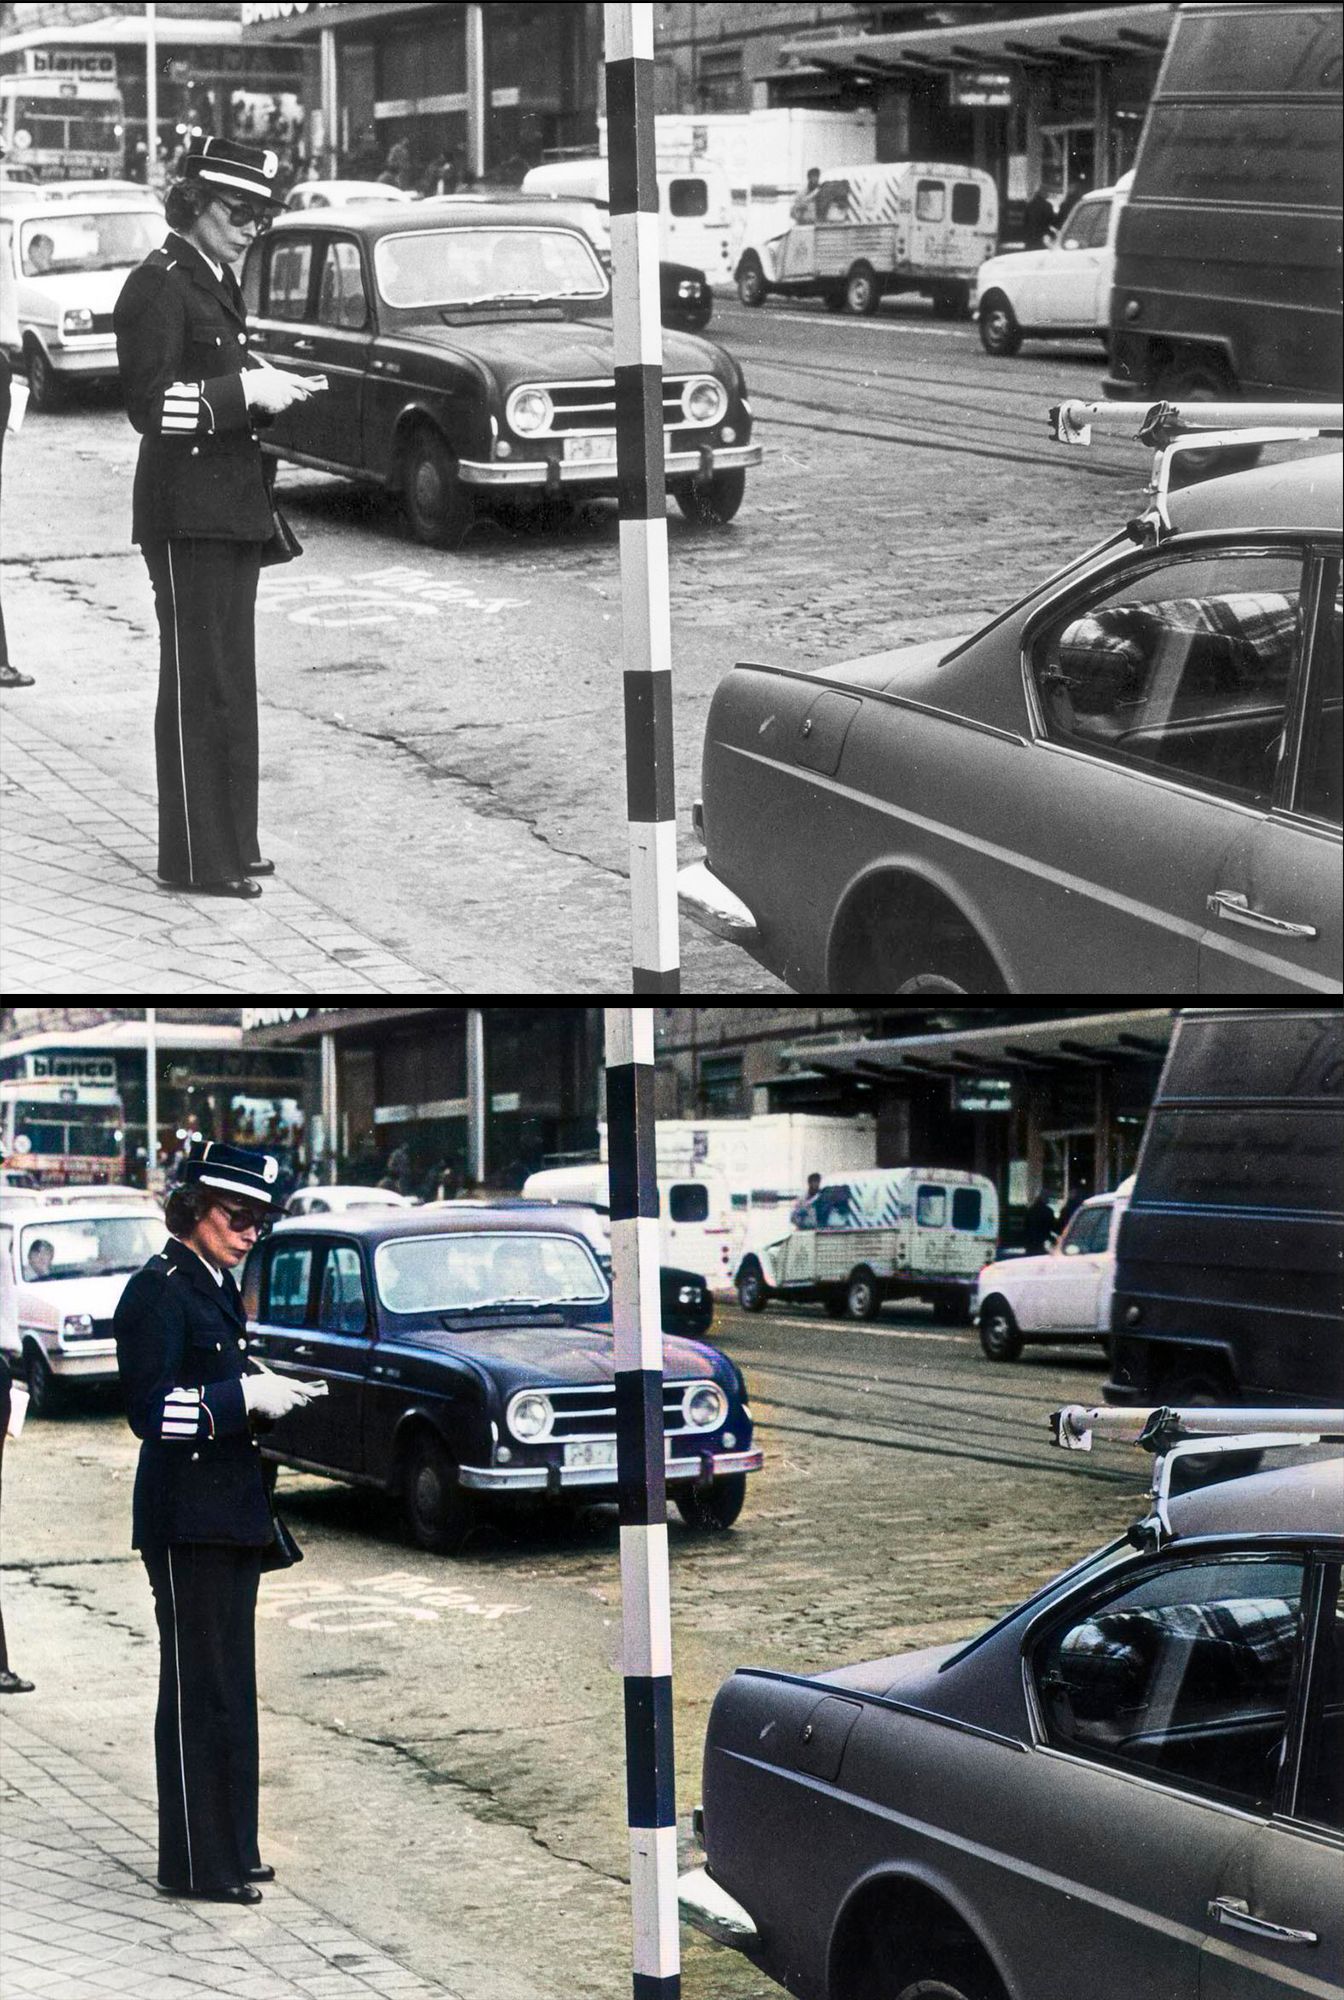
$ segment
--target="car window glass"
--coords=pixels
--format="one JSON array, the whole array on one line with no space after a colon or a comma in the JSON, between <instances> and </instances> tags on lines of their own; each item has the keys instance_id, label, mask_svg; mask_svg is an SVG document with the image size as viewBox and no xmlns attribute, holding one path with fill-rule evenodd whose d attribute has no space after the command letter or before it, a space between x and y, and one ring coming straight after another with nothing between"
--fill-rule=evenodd
<instances>
[{"instance_id":1,"label":"car window glass","mask_svg":"<svg viewBox=\"0 0 1344 2000\"><path fill-rule=\"evenodd\" d=\"M1341 778L1344 771L1344 752L1341 747L1341 562L1336 556L1324 565L1321 610L1317 623L1315 654L1305 714L1296 803L1300 812L1341 825Z\"/></svg>"},{"instance_id":2,"label":"car window glass","mask_svg":"<svg viewBox=\"0 0 1344 2000\"><path fill-rule=\"evenodd\" d=\"M946 190L944 182L932 180L919 180L916 190L916 220L923 222L936 222L944 219Z\"/></svg>"},{"instance_id":3,"label":"car window glass","mask_svg":"<svg viewBox=\"0 0 1344 2000\"><path fill-rule=\"evenodd\" d=\"M920 1227L941 1228L946 1224L947 1191L943 1188L922 1185L918 1190L916 1205L916 1221Z\"/></svg>"},{"instance_id":4,"label":"car window glass","mask_svg":"<svg viewBox=\"0 0 1344 2000\"><path fill-rule=\"evenodd\" d=\"M57 1220L49 1214L39 1222L22 1228L20 1236L20 1264L24 1279L33 1282L135 1271L164 1247L166 1232L161 1220L155 1217L123 1216Z\"/></svg>"},{"instance_id":5,"label":"car window glass","mask_svg":"<svg viewBox=\"0 0 1344 2000\"><path fill-rule=\"evenodd\" d=\"M354 1245L334 1245L328 1247L324 1263L319 1299L318 1324L323 1330L336 1333L362 1333L367 1319L359 1254Z\"/></svg>"},{"instance_id":6,"label":"car window glass","mask_svg":"<svg viewBox=\"0 0 1344 2000\"><path fill-rule=\"evenodd\" d=\"M555 1302L606 1299L609 1290L585 1241L558 1234L458 1232L441 1236L395 1239L378 1245L373 1258L378 1295L389 1311L404 1314L459 1310L515 1299Z\"/></svg>"},{"instance_id":7,"label":"car window glass","mask_svg":"<svg viewBox=\"0 0 1344 2000\"><path fill-rule=\"evenodd\" d=\"M1325 1600L1326 1628L1314 1662L1297 1805L1298 1817L1344 1831L1344 1604L1341 1600L1339 1565L1333 1564L1327 1569Z\"/></svg>"},{"instance_id":8,"label":"car window glass","mask_svg":"<svg viewBox=\"0 0 1344 2000\"><path fill-rule=\"evenodd\" d=\"M20 261L24 274L31 277L128 268L136 264L160 244L166 232L162 220L155 214L129 209L93 214L66 213L56 210L20 225Z\"/></svg>"},{"instance_id":9,"label":"car window glass","mask_svg":"<svg viewBox=\"0 0 1344 2000\"><path fill-rule=\"evenodd\" d=\"M1283 746L1289 684L1298 643L1301 564L1297 557L1223 553L1152 567L1082 609L1076 605L1044 629L1032 644L1029 663L1047 733L1053 740L1161 771L1207 790L1255 800L1269 799Z\"/></svg>"},{"instance_id":10,"label":"car window glass","mask_svg":"<svg viewBox=\"0 0 1344 2000\"><path fill-rule=\"evenodd\" d=\"M1064 242L1065 247L1093 247L1105 241L1109 202L1082 201L1076 206L1070 219Z\"/></svg>"},{"instance_id":11,"label":"car window glass","mask_svg":"<svg viewBox=\"0 0 1344 2000\"><path fill-rule=\"evenodd\" d=\"M836 1184L820 1188L815 1203L815 1228L845 1227L851 1218L852 1198L850 1186L842 1184Z\"/></svg>"},{"instance_id":12,"label":"car window glass","mask_svg":"<svg viewBox=\"0 0 1344 2000\"><path fill-rule=\"evenodd\" d=\"M1174 1565L1055 1629L1034 1652L1033 1673L1049 1741L1056 1746L1180 1785L1206 1789L1262 1810L1271 1803L1287 1732L1288 1703L1301 1629L1302 1564L1298 1561L1237 1559Z\"/></svg>"},{"instance_id":13,"label":"car window glass","mask_svg":"<svg viewBox=\"0 0 1344 2000\"><path fill-rule=\"evenodd\" d=\"M673 1185L669 1192L669 1219L675 1223L696 1223L706 1221L709 1211L708 1191L704 1183L692 1183Z\"/></svg>"},{"instance_id":14,"label":"car window glass","mask_svg":"<svg viewBox=\"0 0 1344 2000\"><path fill-rule=\"evenodd\" d=\"M607 296L606 276L587 238L571 230L483 226L462 228L400 232L380 238L374 249L374 264L379 292L390 306L403 309L429 305L446 305L507 296Z\"/></svg>"},{"instance_id":15,"label":"car window glass","mask_svg":"<svg viewBox=\"0 0 1344 2000\"><path fill-rule=\"evenodd\" d=\"M269 246L270 252L266 310L269 317L291 321L303 320L305 314L313 249L311 238L273 240Z\"/></svg>"},{"instance_id":16,"label":"car window glass","mask_svg":"<svg viewBox=\"0 0 1344 2000\"><path fill-rule=\"evenodd\" d=\"M336 240L327 244L320 275L317 314L319 322L325 325L350 330L360 330L367 324L368 312L358 248L354 241Z\"/></svg>"},{"instance_id":17,"label":"car window glass","mask_svg":"<svg viewBox=\"0 0 1344 2000\"><path fill-rule=\"evenodd\" d=\"M1079 1211L1070 1224L1061 1244L1062 1253L1066 1255L1096 1252L1106 1249L1111 1211L1108 1206L1095 1209L1084 1209Z\"/></svg>"},{"instance_id":18,"label":"car window glass","mask_svg":"<svg viewBox=\"0 0 1344 2000\"><path fill-rule=\"evenodd\" d=\"M273 1248L268 1278L268 1301L265 1313L266 1319L273 1324L299 1326L305 1323L313 1254L311 1245L277 1245Z\"/></svg>"},{"instance_id":19,"label":"car window glass","mask_svg":"<svg viewBox=\"0 0 1344 2000\"><path fill-rule=\"evenodd\" d=\"M705 216L708 210L708 190L706 182L697 178L673 179L668 185L668 207L670 215L675 218L693 218Z\"/></svg>"},{"instance_id":20,"label":"car window glass","mask_svg":"<svg viewBox=\"0 0 1344 2000\"><path fill-rule=\"evenodd\" d=\"M979 1229L981 1220L982 1197L979 1189L962 1187L953 1190L952 1207L952 1227L956 1229L973 1232Z\"/></svg>"},{"instance_id":21,"label":"car window glass","mask_svg":"<svg viewBox=\"0 0 1344 2000\"><path fill-rule=\"evenodd\" d=\"M980 220L981 188L975 183L957 183L952 190L951 214L953 223L970 226L976 224Z\"/></svg>"}]
</instances>

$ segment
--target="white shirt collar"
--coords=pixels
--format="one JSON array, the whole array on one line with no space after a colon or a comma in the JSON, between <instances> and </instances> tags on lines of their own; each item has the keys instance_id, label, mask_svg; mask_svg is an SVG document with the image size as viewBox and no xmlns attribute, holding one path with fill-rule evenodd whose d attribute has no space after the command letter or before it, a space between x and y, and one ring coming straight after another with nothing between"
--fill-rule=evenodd
<instances>
[{"instance_id":1,"label":"white shirt collar","mask_svg":"<svg viewBox=\"0 0 1344 2000\"><path fill-rule=\"evenodd\" d=\"M224 1280L224 1273L203 1257L190 1245L183 1242L182 1247L186 1249L200 1262L216 1283L222 1288Z\"/></svg>"},{"instance_id":2,"label":"white shirt collar","mask_svg":"<svg viewBox=\"0 0 1344 2000\"><path fill-rule=\"evenodd\" d=\"M198 253L207 264L218 280L222 283L223 275L223 267L215 262L207 253L200 249L199 245L194 245Z\"/></svg>"}]
</instances>

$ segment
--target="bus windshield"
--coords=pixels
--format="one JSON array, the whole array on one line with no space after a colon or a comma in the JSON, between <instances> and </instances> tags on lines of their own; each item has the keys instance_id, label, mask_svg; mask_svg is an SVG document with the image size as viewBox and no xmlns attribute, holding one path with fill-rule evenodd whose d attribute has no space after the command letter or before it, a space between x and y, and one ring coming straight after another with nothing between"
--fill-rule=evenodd
<instances>
[{"instance_id":1,"label":"bus windshield","mask_svg":"<svg viewBox=\"0 0 1344 2000\"><path fill-rule=\"evenodd\" d=\"M117 1158L121 1155L123 1114L120 1105L96 1106L19 1100L14 1107L14 1140L26 1138L33 1155Z\"/></svg>"}]
</instances>

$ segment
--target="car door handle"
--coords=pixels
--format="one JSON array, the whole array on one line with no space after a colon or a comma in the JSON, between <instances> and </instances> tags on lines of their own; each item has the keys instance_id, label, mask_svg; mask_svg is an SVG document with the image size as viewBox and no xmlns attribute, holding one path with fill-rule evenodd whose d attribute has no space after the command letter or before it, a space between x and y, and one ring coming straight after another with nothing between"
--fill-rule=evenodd
<instances>
[{"instance_id":1,"label":"car door handle","mask_svg":"<svg viewBox=\"0 0 1344 2000\"><path fill-rule=\"evenodd\" d=\"M1252 1915L1246 1901L1229 1897L1213 1899L1208 1905L1208 1916L1221 1925L1287 1943L1317 1944L1319 1936L1315 1932L1280 1925Z\"/></svg>"},{"instance_id":2,"label":"car door handle","mask_svg":"<svg viewBox=\"0 0 1344 2000\"><path fill-rule=\"evenodd\" d=\"M291 1350L293 1358L297 1359L312 1360L315 1356L315 1350L310 1344L298 1344Z\"/></svg>"},{"instance_id":3,"label":"car door handle","mask_svg":"<svg viewBox=\"0 0 1344 2000\"><path fill-rule=\"evenodd\" d=\"M370 1375L379 1376L389 1380L400 1380L402 1372L399 1368L389 1365L374 1363L370 1369Z\"/></svg>"},{"instance_id":4,"label":"car door handle","mask_svg":"<svg viewBox=\"0 0 1344 2000\"><path fill-rule=\"evenodd\" d=\"M295 340L292 344L292 351L296 354L309 355L315 353L315 344L313 340L300 338Z\"/></svg>"},{"instance_id":5,"label":"car door handle","mask_svg":"<svg viewBox=\"0 0 1344 2000\"><path fill-rule=\"evenodd\" d=\"M1245 896L1236 892L1221 890L1208 895L1207 902L1209 912L1231 921L1284 936L1316 937L1318 933L1315 926L1295 923L1266 913L1251 909Z\"/></svg>"}]
</instances>

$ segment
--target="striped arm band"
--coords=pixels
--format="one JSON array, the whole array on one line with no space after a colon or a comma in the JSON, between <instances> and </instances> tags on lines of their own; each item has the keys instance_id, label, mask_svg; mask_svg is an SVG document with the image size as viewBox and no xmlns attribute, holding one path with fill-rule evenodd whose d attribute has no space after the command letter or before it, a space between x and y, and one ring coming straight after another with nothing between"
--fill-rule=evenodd
<instances>
[{"instance_id":1,"label":"striped arm band","mask_svg":"<svg viewBox=\"0 0 1344 2000\"><path fill-rule=\"evenodd\" d=\"M161 1433L164 1439L197 1438L200 1428L200 1420L204 1407L200 1388L178 1387L170 1391L165 1399Z\"/></svg>"},{"instance_id":2,"label":"striped arm band","mask_svg":"<svg viewBox=\"0 0 1344 2000\"><path fill-rule=\"evenodd\" d=\"M200 429L203 403L202 383L173 383L164 391L162 427L163 435L194 434Z\"/></svg>"}]
</instances>

